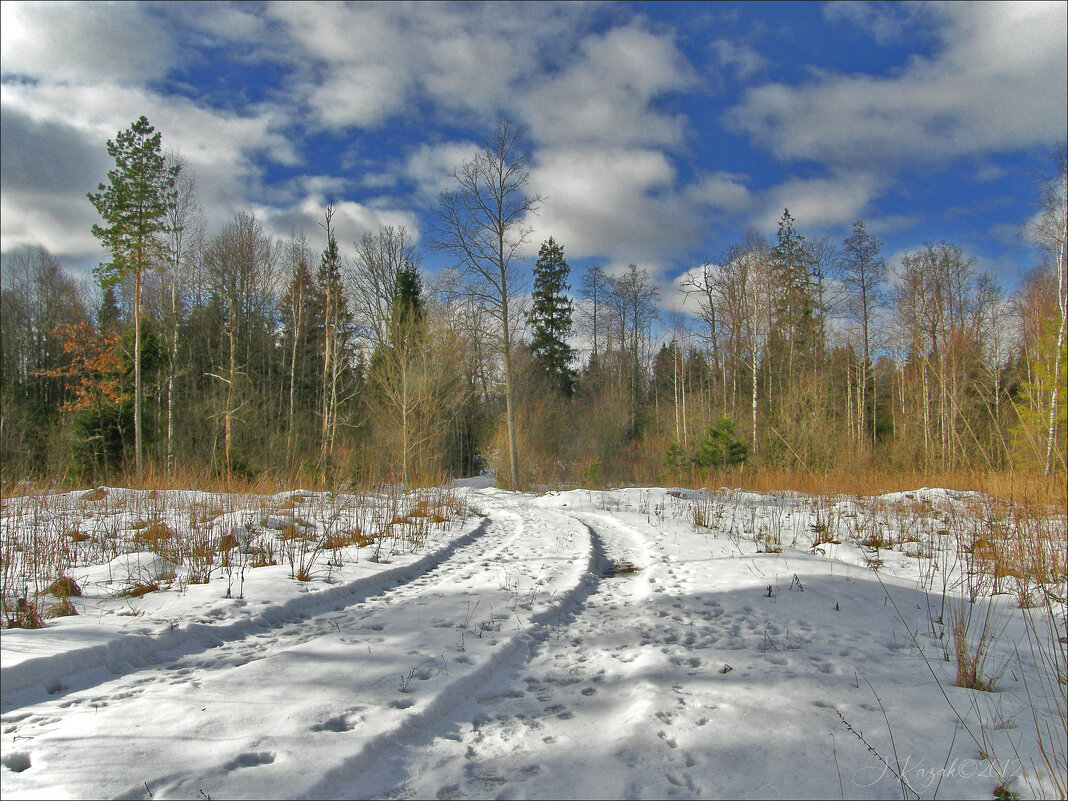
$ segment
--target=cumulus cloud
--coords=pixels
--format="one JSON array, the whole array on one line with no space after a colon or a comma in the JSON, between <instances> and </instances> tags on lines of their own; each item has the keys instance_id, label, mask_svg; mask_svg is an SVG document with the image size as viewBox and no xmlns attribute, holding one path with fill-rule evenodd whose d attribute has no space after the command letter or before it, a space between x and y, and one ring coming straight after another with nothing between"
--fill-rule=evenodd
<instances>
[{"instance_id":1,"label":"cumulus cloud","mask_svg":"<svg viewBox=\"0 0 1068 801\"><path fill-rule=\"evenodd\" d=\"M748 175L721 171L715 173L702 175L686 188L686 195L690 200L706 205L713 209L728 212L744 212L752 208L756 200L746 185Z\"/></svg>"},{"instance_id":2,"label":"cumulus cloud","mask_svg":"<svg viewBox=\"0 0 1068 801\"><path fill-rule=\"evenodd\" d=\"M765 57L747 45L725 39L717 39L711 43L710 48L720 65L732 68L736 73L739 79L746 80L757 74L766 68L770 62Z\"/></svg>"},{"instance_id":3,"label":"cumulus cloud","mask_svg":"<svg viewBox=\"0 0 1068 801\"><path fill-rule=\"evenodd\" d=\"M878 44L894 43L903 40L908 32L914 32L916 23L927 15L928 9L923 4L895 2L861 2L854 0L841 0L825 4L823 11L824 17L830 21L842 21L850 23L871 34Z\"/></svg>"},{"instance_id":4,"label":"cumulus cloud","mask_svg":"<svg viewBox=\"0 0 1068 801\"><path fill-rule=\"evenodd\" d=\"M417 218L410 212L398 209L375 208L370 205L351 201L339 201L334 204L334 213L332 221L336 239L343 252L366 233L374 234L384 225L405 226L414 242L418 242L420 234ZM278 238L285 238L303 231L307 236L314 250L325 245L325 233L322 228L328 198L320 193L313 193L306 196L292 206L280 208L262 206L255 209L256 217L261 220L267 232Z\"/></svg>"},{"instance_id":5,"label":"cumulus cloud","mask_svg":"<svg viewBox=\"0 0 1068 801\"><path fill-rule=\"evenodd\" d=\"M694 81L693 72L670 36L650 32L634 24L589 37L582 42L581 55L569 68L530 93L525 113L533 135L540 143L565 147L593 143L620 146L645 145L676 145L682 140L686 118L654 109L654 101L668 93L690 88Z\"/></svg>"},{"instance_id":6,"label":"cumulus cloud","mask_svg":"<svg viewBox=\"0 0 1068 801\"><path fill-rule=\"evenodd\" d=\"M0 164L0 182L4 189L0 197L0 240L5 251L21 246L43 246L55 253L86 253L98 249L90 230L97 217L85 194L93 191L108 169L108 157L104 147L94 148L83 132L61 121L38 122L19 109L5 107L0 115L0 138L3 142L4 157Z\"/></svg>"},{"instance_id":7,"label":"cumulus cloud","mask_svg":"<svg viewBox=\"0 0 1068 801\"><path fill-rule=\"evenodd\" d=\"M463 163L472 160L480 148L479 144L467 141L458 141L439 144L421 144L412 151L397 172L398 176L413 185L417 196L427 203L436 203L441 192L446 189L454 188L453 171Z\"/></svg>"},{"instance_id":8,"label":"cumulus cloud","mask_svg":"<svg viewBox=\"0 0 1068 801\"><path fill-rule=\"evenodd\" d=\"M132 3L69 3L58 7L49 3L26 3L4 2L0 8L0 69L5 74L52 81L85 82L101 80L127 82L151 81L165 76L178 57L179 49L159 17L150 7Z\"/></svg>"},{"instance_id":9,"label":"cumulus cloud","mask_svg":"<svg viewBox=\"0 0 1068 801\"><path fill-rule=\"evenodd\" d=\"M262 167L260 159L291 165L299 161L292 142L281 133L284 122L276 110L266 109L244 115L201 107L190 99L172 96L165 98L139 87L102 83L92 84L6 82L0 89L0 105L5 123L3 200L5 216L0 247L5 251L20 244L52 242L58 254L83 255L100 250L89 229L96 217L84 195L106 180L106 172L113 164L107 155L106 143L144 113L161 134L164 148L179 152L198 181L198 191L210 219L225 219L247 204L249 187L256 184ZM63 183L55 192L39 191L41 180Z\"/></svg>"},{"instance_id":10,"label":"cumulus cloud","mask_svg":"<svg viewBox=\"0 0 1068 801\"><path fill-rule=\"evenodd\" d=\"M1018 149L1063 138L1068 118L1064 102L1050 102L1050 98L1062 94L1068 77L1068 41L1063 3L981 3L944 5L930 11L940 40L933 56L913 56L901 70L888 76L824 74L802 85L770 84L751 89L731 112L730 122L783 159L807 159L829 164L873 169L911 162L934 162L960 156Z\"/></svg>"},{"instance_id":11,"label":"cumulus cloud","mask_svg":"<svg viewBox=\"0 0 1068 801\"><path fill-rule=\"evenodd\" d=\"M553 235L573 257L604 256L626 265L631 262L658 261L692 243L698 224L693 208L675 192L676 170L665 155L658 150L633 148L576 149L553 149L538 154L531 178L532 189L544 197L539 215L531 219L536 243Z\"/></svg>"},{"instance_id":12,"label":"cumulus cloud","mask_svg":"<svg viewBox=\"0 0 1068 801\"><path fill-rule=\"evenodd\" d=\"M776 231L784 209L788 209L800 228L827 228L843 226L863 217L869 204L881 188L879 180L871 173L843 173L834 176L808 179L804 178L791 179L771 188L765 193L763 209L752 221L761 230L768 233Z\"/></svg>"},{"instance_id":13,"label":"cumulus cloud","mask_svg":"<svg viewBox=\"0 0 1068 801\"><path fill-rule=\"evenodd\" d=\"M267 13L283 27L302 57L313 65L295 88L294 97L305 96L318 121L327 127L376 129L403 112L410 113L413 104L429 100L436 114L447 118L453 112L491 118L512 104L515 93L529 74L539 71L554 39L563 51L574 36L573 23L588 12L577 4L508 4L506 9L495 4L463 5L441 4L366 3L352 4L269 4Z\"/></svg>"}]
</instances>

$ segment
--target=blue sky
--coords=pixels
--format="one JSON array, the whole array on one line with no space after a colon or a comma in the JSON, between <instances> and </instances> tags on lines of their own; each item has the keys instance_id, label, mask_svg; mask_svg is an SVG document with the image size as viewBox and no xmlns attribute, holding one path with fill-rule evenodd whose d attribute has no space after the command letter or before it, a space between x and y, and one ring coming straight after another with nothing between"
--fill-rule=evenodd
<instances>
[{"instance_id":1,"label":"blue sky","mask_svg":"<svg viewBox=\"0 0 1068 801\"><path fill-rule=\"evenodd\" d=\"M424 269L442 267L443 257L425 246L436 203L452 169L471 154L503 115L525 129L534 189L546 198L532 224L531 257L550 234L563 245L575 272L594 262L613 270L635 262L662 282L669 306L672 282L755 227L772 237L783 208L788 206L802 234L842 241L857 218L883 240L886 260L942 238L958 245L1009 288L1039 257L1019 233L1036 212L1032 172L1068 134L1068 4L1052 3L861 4L769 3L226 4L5 3L1 5L2 251L43 244L71 270L82 273L105 257L89 231L97 216L85 196L107 175L106 141L144 113L195 172L211 233L239 211L251 211L279 238L303 228L317 248L323 206L333 201L342 249L383 224L404 224L422 247Z\"/></svg>"}]
</instances>

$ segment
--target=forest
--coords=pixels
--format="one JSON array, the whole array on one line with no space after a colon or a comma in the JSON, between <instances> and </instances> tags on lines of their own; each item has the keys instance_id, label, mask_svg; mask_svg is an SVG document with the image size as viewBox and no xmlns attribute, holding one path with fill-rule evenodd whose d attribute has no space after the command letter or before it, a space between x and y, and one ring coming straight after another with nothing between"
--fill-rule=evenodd
<instances>
[{"instance_id":1,"label":"forest","mask_svg":"<svg viewBox=\"0 0 1068 801\"><path fill-rule=\"evenodd\" d=\"M538 209L519 130L502 120L473 159L456 166L431 230L418 237L402 226L385 226L355 242L337 242L330 205L322 210L319 229L277 239L247 210L226 220L208 219L198 199L196 177L143 116L106 145L116 166L89 199L101 216L93 231L109 255L89 281L78 281L44 248L25 248L9 258L3 270L0 354L0 475L5 495L26 481L73 486L99 481L163 485L255 483L333 487L395 482L417 487L493 469L499 486L510 488L584 487L802 481L873 475L940 476L945 487L988 475L1039 477L1062 489L1066 464L1066 174L1063 148L1036 184L1032 224L1023 232L1045 256L1008 292L957 243L931 242L889 263L880 242L859 219L841 240L808 235L786 209L772 239L749 230L669 288L634 264L621 271L594 265L572 273L563 241L530 242L525 220ZM432 272L421 270L422 254L433 248L454 266ZM683 311L667 311L666 294L685 292Z\"/></svg>"}]
</instances>

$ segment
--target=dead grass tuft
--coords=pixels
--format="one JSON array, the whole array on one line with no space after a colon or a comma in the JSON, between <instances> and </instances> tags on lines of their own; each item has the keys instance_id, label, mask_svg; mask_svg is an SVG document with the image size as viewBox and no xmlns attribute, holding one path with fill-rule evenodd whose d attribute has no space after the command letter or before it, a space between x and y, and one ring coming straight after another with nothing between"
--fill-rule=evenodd
<instances>
[{"instance_id":1,"label":"dead grass tuft","mask_svg":"<svg viewBox=\"0 0 1068 801\"><path fill-rule=\"evenodd\" d=\"M47 588L46 592L60 599L66 599L70 597L82 597L82 590L74 579L66 576L60 576Z\"/></svg>"},{"instance_id":2,"label":"dead grass tuft","mask_svg":"<svg viewBox=\"0 0 1068 801\"><path fill-rule=\"evenodd\" d=\"M68 598L64 597L61 601L49 607L44 614L44 619L50 619L68 616L78 616L77 610Z\"/></svg>"}]
</instances>

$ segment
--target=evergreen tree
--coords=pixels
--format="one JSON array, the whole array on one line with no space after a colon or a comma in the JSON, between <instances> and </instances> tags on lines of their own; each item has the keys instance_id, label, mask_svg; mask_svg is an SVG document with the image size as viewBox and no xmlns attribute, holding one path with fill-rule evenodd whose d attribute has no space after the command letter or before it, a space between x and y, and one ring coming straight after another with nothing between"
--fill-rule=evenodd
<instances>
[{"instance_id":1,"label":"evergreen tree","mask_svg":"<svg viewBox=\"0 0 1068 801\"><path fill-rule=\"evenodd\" d=\"M425 316L425 309L422 294L422 282L417 268L410 263L406 263L398 270L396 287L392 311L391 338L393 347L412 348L418 340Z\"/></svg>"},{"instance_id":2,"label":"evergreen tree","mask_svg":"<svg viewBox=\"0 0 1068 801\"><path fill-rule=\"evenodd\" d=\"M98 328L102 333L110 335L115 333L118 329L121 316L113 285L109 285L104 288L98 314Z\"/></svg>"},{"instance_id":3,"label":"evergreen tree","mask_svg":"<svg viewBox=\"0 0 1068 801\"><path fill-rule=\"evenodd\" d=\"M349 310L341 272L341 259L332 224L334 209L332 205L326 209L324 226L327 236L327 245L322 255L317 279L324 306L324 351L322 383L323 389L321 449L321 465L324 469L333 453L338 427L339 406L346 395L346 379L351 378L350 339L353 318Z\"/></svg>"},{"instance_id":4,"label":"evergreen tree","mask_svg":"<svg viewBox=\"0 0 1068 801\"><path fill-rule=\"evenodd\" d=\"M809 269L809 255L804 236L796 231L794 218L785 208L778 226L776 245L771 250L776 287L774 331L786 353L779 353L780 367L788 375L792 374L795 359L805 359L813 345L813 320L814 302L811 292Z\"/></svg>"},{"instance_id":5,"label":"evergreen tree","mask_svg":"<svg viewBox=\"0 0 1068 801\"><path fill-rule=\"evenodd\" d=\"M715 424L707 428L704 439L699 445L693 460L696 465L703 469L715 467L731 467L742 463L746 460L748 453L747 446L735 435L734 422L729 418L720 418Z\"/></svg>"},{"instance_id":6,"label":"evergreen tree","mask_svg":"<svg viewBox=\"0 0 1068 801\"><path fill-rule=\"evenodd\" d=\"M161 149L161 136L142 115L130 128L118 134L115 141L107 141L108 154L116 161L116 167L108 172L109 185L99 184L99 193L89 193L88 197L108 226L93 225L92 232L111 251L112 260L96 269L97 278L105 289L123 280L130 275L134 275L135 376L134 399L135 464L138 474L143 468L141 348L141 297L144 271L161 255L162 245L160 235L167 231L169 210L173 204L178 167L168 167Z\"/></svg>"},{"instance_id":7,"label":"evergreen tree","mask_svg":"<svg viewBox=\"0 0 1068 801\"><path fill-rule=\"evenodd\" d=\"M570 268L564 256L563 248L550 237L541 247L534 271L534 281L531 310L527 317L532 329L531 351L534 363L549 380L552 386L569 395L573 392L576 374L571 365L575 352L566 342L572 331L572 303L565 293L570 287L567 281Z\"/></svg>"}]
</instances>

